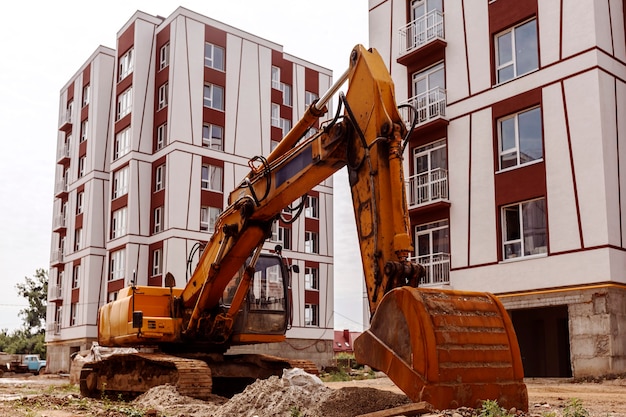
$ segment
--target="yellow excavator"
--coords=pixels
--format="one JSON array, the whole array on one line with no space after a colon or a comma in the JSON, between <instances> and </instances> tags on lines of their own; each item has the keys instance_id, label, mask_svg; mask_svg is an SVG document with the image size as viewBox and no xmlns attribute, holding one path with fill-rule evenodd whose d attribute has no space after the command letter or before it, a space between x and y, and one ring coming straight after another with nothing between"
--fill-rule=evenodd
<instances>
[{"instance_id":1,"label":"yellow excavator","mask_svg":"<svg viewBox=\"0 0 626 417\"><path fill-rule=\"evenodd\" d=\"M350 54L349 68L326 94L308 108L305 114L268 157L254 157L250 162L251 171L229 196L228 207L223 211L186 287L175 289L173 276L167 274L164 287L131 286L119 291L118 299L100 308L98 327L100 345L115 347L154 347L154 351L115 355L85 364L80 375L81 394L98 397L104 391L140 393L156 385L171 383L182 393L203 399L224 388L274 374L299 363L263 355L225 355L230 346L283 341L286 333L290 310L287 283L297 266L288 266L279 254L261 254L262 246L282 210L345 165L348 171L371 317L371 327L353 342L357 361L386 373L413 401L427 401L439 409L479 406L482 400L497 400L502 407L528 410L528 401L519 349L512 324L502 304L491 294L449 290L417 288L425 268L409 260L413 252L406 199L402 155L408 132L397 107L392 79L378 52L357 45ZM306 134L316 121L327 112L326 104L346 81L350 81L346 94L340 94L337 115L313 135Z\"/></svg>"}]
</instances>

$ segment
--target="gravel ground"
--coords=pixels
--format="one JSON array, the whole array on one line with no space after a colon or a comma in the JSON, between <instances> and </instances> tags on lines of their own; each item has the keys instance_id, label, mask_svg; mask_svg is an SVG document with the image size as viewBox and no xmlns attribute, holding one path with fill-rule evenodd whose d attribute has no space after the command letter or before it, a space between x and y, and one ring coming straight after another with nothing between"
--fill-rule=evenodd
<instances>
[{"instance_id":1,"label":"gravel ground","mask_svg":"<svg viewBox=\"0 0 626 417\"><path fill-rule=\"evenodd\" d=\"M196 400L181 396L170 386L157 387L131 402L104 399L100 400L81 398L76 387L69 385L67 378L46 375L15 378L0 378L0 416L22 417L73 417L82 416L105 417L165 417L288 416L311 417L315 416L334 417L352 416L406 404L409 400L387 377L358 381L321 383L303 378L289 382L275 377L256 382L230 400L216 396L208 401ZM575 397L589 413L589 417L626 417L626 380L619 379L594 383L577 383L561 379L527 379L530 402L529 412L521 415L539 417L562 417L568 401ZM426 416L467 417L478 414L475 410L460 409L433 413Z\"/></svg>"}]
</instances>

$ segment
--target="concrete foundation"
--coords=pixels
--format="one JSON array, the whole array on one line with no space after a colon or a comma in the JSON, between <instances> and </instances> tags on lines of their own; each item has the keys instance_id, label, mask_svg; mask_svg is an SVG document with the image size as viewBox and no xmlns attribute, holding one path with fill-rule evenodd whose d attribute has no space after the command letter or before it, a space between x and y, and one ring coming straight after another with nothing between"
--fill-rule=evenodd
<instances>
[{"instance_id":1,"label":"concrete foundation","mask_svg":"<svg viewBox=\"0 0 626 417\"><path fill-rule=\"evenodd\" d=\"M280 343L274 343L234 347L229 350L228 353L252 353L272 355L292 359L300 359L312 361L316 364L319 370L321 370L328 366L334 365L333 341L320 339L316 340L304 339L289 339Z\"/></svg>"},{"instance_id":2,"label":"concrete foundation","mask_svg":"<svg viewBox=\"0 0 626 417\"><path fill-rule=\"evenodd\" d=\"M526 376L548 376L565 377L572 376L576 378L599 377L626 374L626 288L620 285L607 284L593 286L538 292L527 294L502 296L501 300L511 315L519 341Z\"/></svg>"},{"instance_id":3,"label":"concrete foundation","mask_svg":"<svg viewBox=\"0 0 626 417\"><path fill-rule=\"evenodd\" d=\"M71 361L74 354L82 350L90 350L92 343L95 339L86 339L80 339L65 341L59 343L49 342L47 346L47 373L69 373Z\"/></svg>"}]
</instances>

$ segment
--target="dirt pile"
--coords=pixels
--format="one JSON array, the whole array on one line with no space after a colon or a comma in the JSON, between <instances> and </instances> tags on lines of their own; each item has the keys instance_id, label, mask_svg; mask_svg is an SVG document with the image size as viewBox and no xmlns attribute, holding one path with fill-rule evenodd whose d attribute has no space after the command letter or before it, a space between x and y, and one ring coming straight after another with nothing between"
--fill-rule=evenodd
<instances>
[{"instance_id":1,"label":"dirt pile","mask_svg":"<svg viewBox=\"0 0 626 417\"><path fill-rule=\"evenodd\" d=\"M159 386L153 388L136 398L133 402L136 407L147 410L153 409L158 411L163 414L189 417L194 416L213 416L219 409L221 405L228 401L228 399L215 395L205 401L200 400L184 396L178 393L174 386L168 384Z\"/></svg>"},{"instance_id":2,"label":"dirt pile","mask_svg":"<svg viewBox=\"0 0 626 417\"><path fill-rule=\"evenodd\" d=\"M408 403L408 398L403 395L371 388L360 388L348 387L337 390L326 387L318 378L299 369L285 370L282 379L274 376L264 380L258 380L249 386L241 393L234 396L229 400L216 396L205 402L180 395L173 386L169 385L155 387L133 401L135 406L144 409L153 409L165 415L175 415L181 417L198 417L202 416L223 417L239 416L246 417L289 417L296 415L307 417L323 416L328 417L346 417L385 409Z\"/></svg>"}]
</instances>

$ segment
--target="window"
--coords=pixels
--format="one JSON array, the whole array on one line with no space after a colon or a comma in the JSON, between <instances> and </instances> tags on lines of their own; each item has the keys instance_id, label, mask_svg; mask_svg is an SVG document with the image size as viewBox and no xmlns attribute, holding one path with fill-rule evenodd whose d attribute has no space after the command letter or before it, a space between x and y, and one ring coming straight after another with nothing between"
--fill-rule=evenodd
<instances>
[{"instance_id":1,"label":"window","mask_svg":"<svg viewBox=\"0 0 626 417\"><path fill-rule=\"evenodd\" d=\"M159 70L163 69L169 65L169 50L170 44L168 43L166 44L160 48L159 57Z\"/></svg>"},{"instance_id":2,"label":"window","mask_svg":"<svg viewBox=\"0 0 626 417\"><path fill-rule=\"evenodd\" d=\"M205 66L219 70L224 71L224 48L214 45L210 43L205 43Z\"/></svg>"},{"instance_id":3,"label":"window","mask_svg":"<svg viewBox=\"0 0 626 417\"><path fill-rule=\"evenodd\" d=\"M157 135L156 150L159 150L163 148L167 142L167 123L164 123L157 127Z\"/></svg>"},{"instance_id":4,"label":"window","mask_svg":"<svg viewBox=\"0 0 626 417\"><path fill-rule=\"evenodd\" d=\"M305 267L305 274L304 278L305 284L305 289L310 290L319 290L318 269L313 267Z\"/></svg>"},{"instance_id":5,"label":"window","mask_svg":"<svg viewBox=\"0 0 626 417\"><path fill-rule=\"evenodd\" d=\"M113 302L113 301L117 300L118 292L119 291L114 291L112 292L108 292L107 295L107 303Z\"/></svg>"},{"instance_id":6,"label":"window","mask_svg":"<svg viewBox=\"0 0 626 417\"><path fill-rule=\"evenodd\" d=\"M291 120L283 118L281 118L280 121L280 126L282 131L282 135L284 138L291 129L292 125L292 124Z\"/></svg>"},{"instance_id":7,"label":"window","mask_svg":"<svg viewBox=\"0 0 626 417\"><path fill-rule=\"evenodd\" d=\"M133 48L128 51L121 57L119 58L118 65L118 72L119 74L118 81L120 81L133 72Z\"/></svg>"},{"instance_id":8,"label":"window","mask_svg":"<svg viewBox=\"0 0 626 417\"><path fill-rule=\"evenodd\" d=\"M533 19L499 34L495 36L496 58L496 79L497 83L502 83L520 76L532 71L538 68L538 53L537 30L536 19Z\"/></svg>"},{"instance_id":9,"label":"window","mask_svg":"<svg viewBox=\"0 0 626 417\"><path fill-rule=\"evenodd\" d=\"M277 127L281 128L280 107L278 104L272 103L271 108L271 126Z\"/></svg>"},{"instance_id":10,"label":"window","mask_svg":"<svg viewBox=\"0 0 626 417\"><path fill-rule=\"evenodd\" d=\"M278 229L278 241L282 243L283 249L289 250L292 249L291 240L291 228L279 226Z\"/></svg>"},{"instance_id":11,"label":"window","mask_svg":"<svg viewBox=\"0 0 626 417\"><path fill-rule=\"evenodd\" d=\"M426 275L420 283L425 284L430 284L445 283L449 282L450 263L449 224L447 219L416 226L415 231L415 236L417 260L419 264L423 265L426 271Z\"/></svg>"},{"instance_id":12,"label":"window","mask_svg":"<svg viewBox=\"0 0 626 417\"><path fill-rule=\"evenodd\" d=\"M277 89L280 90L281 88L280 75L280 68L272 65L271 70L271 85L273 89Z\"/></svg>"},{"instance_id":13,"label":"window","mask_svg":"<svg viewBox=\"0 0 626 417\"><path fill-rule=\"evenodd\" d=\"M315 304L305 304L305 309L304 313L305 321L305 326L318 326L319 324L318 309L319 306Z\"/></svg>"},{"instance_id":14,"label":"window","mask_svg":"<svg viewBox=\"0 0 626 417\"><path fill-rule=\"evenodd\" d=\"M123 92L118 96L117 107L117 121L131 112L132 100L132 88L129 88Z\"/></svg>"},{"instance_id":15,"label":"window","mask_svg":"<svg viewBox=\"0 0 626 417\"><path fill-rule=\"evenodd\" d=\"M80 141L81 143L87 140L88 134L88 119L86 119L81 122L81 132Z\"/></svg>"},{"instance_id":16,"label":"window","mask_svg":"<svg viewBox=\"0 0 626 417\"><path fill-rule=\"evenodd\" d=\"M90 85L88 84L84 86L82 92L82 105L83 107L89 104L90 100Z\"/></svg>"},{"instance_id":17,"label":"window","mask_svg":"<svg viewBox=\"0 0 626 417\"><path fill-rule=\"evenodd\" d=\"M305 234L305 245L304 252L307 253L319 253L318 244L318 238L317 233L308 231L306 231Z\"/></svg>"},{"instance_id":18,"label":"window","mask_svg":"<svg viewBox=\"0 0 626 417\"><path fill-rule=\"evenodd\" d=\"M79 228L75 230L74 237L74 250L75 252L80 250L82 247L81 248L82 236L82 228Z\"/></svg>"},{"instance_id":19,"label":"window","mask_svg":"<svg viewBox=\"0 0 626 417\"><path fill-rule=\"evenodd\" d=\"M272 234L269 241L280 244L283 248L289 250L292 248L291 241L291 229L288 227L284 227L280 225L279 221L275 221L272 225Z\"/></svg>"},{"instance_id":20,"label":"window","mask_svg":"<svg viewBox=\"0 0 626 417\"><path fill-rule=\"evenodd\" d=\"M204 85L204 106L218 110L224 110L224 91L223 87L211 84Z\"/></svg>"},{"instance_id":21,"label":"window","mask_svg":"<svg viewBox=\"0 0 626 417\"><path fill-rule=\"evenodd\" d=\"M220 126L212 124L203 124L202 146L205 147L217 150L222 150L223 140L223 128Z\"/></svg>"},{"instance_id":22,"label":"window","mask_svg":"<svg viewBox=\"0 0 626 417\"><path fill-rule=\"evenodd\" d=\"M72 118L73 106L73 101L69 101L66 108L66 117L65 121L69 123L71 123Z\"/></svg>"},{"instance_id":23,"label":"window","mask_svg":"<svg viewBox=\"0 0 626 417\"><path fill-rule=\"evenodd\" d=\"M114 150L114 160L116 160L130 152L131 136L131 131L130 126L116 134Z\"/></svg>"},{"instance_id":24,"label":"window","mask_svg":"<svg viewBox=\"0 0 626 417\"><path fill-rule=\"evenodd\" d=\"M161 110L162 109L168 105L168 82L165 83L159 87L158 92L158 105L157 110Z\"/></svg>"},{"instance_id":25,"label":"window","mask_svg":"<svg viewBox=\"0 0 626 417\"><path fill-rule=\"evenodd\" d=\"M77 307L77 303L71 303L70 306L70 326L74 326L76 325Z\"/></svg>"},{"instance_id":26,"label":"window","mask_svg":"<svg viewBox=\"0 0 626 417\"><path fill-rule=\"evenodd\" d=\"M110 254L110 271L109 280L115 280L120 279L124 277L125 253L125 249L120 249Z\"/></svg>"},{"instance_id":27,"label":"window","mask_svg":"<svg viewBox=\"0 0 626 417\"><path fill-rule=\"evenodd\" d=\"M112 195L113 199L119 198L119 197L128 193L128 187L129 167L127 166L123 168L114 172L113 177L113 191Z\"/></svg>"},{"instance_id":28,"label":"window","mask_svg":"<svg viewBox=\"0 0 626 417\"><path fill-rule=\"evenodd\" d=\"M319 207L318 198L314 196L307 196L307 198L305 208L305 217L312 218L319 218L318 211L319 211Z\"/></svg>"},{"instance_id":29,"label":"window","mask_svg":"<svg viewBox=\"0 0 626 417\"><path fill-rule=\"evenodd\" d=\"M412 105L416 108L417 112L418 123L422 123L438 116L445 116L446 101L444 64L440 63L421 71L413 74L413 96L411 99Z\"/></svg>"},{"instance_id":30,"label":"window","mask_svg":"<svg viewBox=\"0 0 626 417\"><path fill-rule=\"evenodd\" d=\"M413 173L409 178L409 205L414 206L436 200L448 198L447 161L446 139L442 139L414 149L413 156Z\"/></svg>"},{"instance_id":31,"label":"window","mask_svg":"<svg viewBox=\"0 0 626 417\"><path fill-rule=\"evenodd\" d=\"M318 95L315 93L307 91L305 91L305 106L307 107L311 105L314 101L318 99Z\"/></svg>"},{"instance_id":32,"label":"window","mask_svg":"<svg viewBox=\"0 0 626 417\"><path fill-rule=\"evenodd\" d=\"M85 173L86 157L87 156L81 156L78 161L78 178L79 178L83 177Z\"/></svg>"},{"instance_id":33,"label":"window","mask_svg":"<svg viewBox=\"0 0 626 417\"><path fill-rule=\"evenodd\" d=\"M73 266L72 277L72 285L71 287L72 289L77 288L79 287L80 267L80 265L75 265Z\"/></svg>"},{"instance_id":34,"label":"window","mask_svg":"<svg viewBox=\"0 0 626 417\"><path fill-rule=\"evenodd\" d=\"M537 107L532 109L523 111L501 119L497 123L498 129L500 169L504 169L521 165L543 158L542 127L541 108Z\"/></svg>"},{"instance_id":35,"label":"window","mask_svg":"<svg viewBox=\"0 0 626 417\"><path fill-rule=\"evenodd\" d=\"M213 233L215 229L215 225L218 218L222 211L220 208L207 206L201 207L200 222L200 231L207 231Z\"/></svg>"},{"instance_id":36,"label":"window","mask_svg":"<svg viewBox=\"0 0 626 417\"><path fill-rule=\"evenodd\" d=\"M164 189L165 181L165 164L162 164L155 169L155 173L154 190L156 192L161 190Z\"/></svg>"},{"instance_id":37,"label":"window","mask_svg":"<svg viewBox=\"0 0 626 417\"><path fill-rule=\"evenodd\" d=\"M292 90L291 85L281 83L281 88L283 95L283 105L291 107L292 105Z\"/></svg>"},{"instance_id":38,"label":"window","mask_svg":"<svg viewBox=\"0 0 626 417\"><path fill-rule=\"evenodd\" d=\"M82 214L83 210L84 194L82 191L77 193L76 210L76 215Z\"/></svg>"},{"instance_id":39,"label":"window","mask_svg":"<svg viewBox=\"0 0 626 417\"><path fill-rule=\"evenodd\" d=\"M547 253L547 233L546 222L545 199L539 199L502 207L503 250L503 256L505 260L519 257L523 257Z\"/></svg>"},{"instance_id":40,"label":"window","mask_svg":"<svg viewBox=\"0 0 626 417\"><path fill-rule=\"evenodd\" d=\"M152 254L152 271L151 275L154 276L161 275L162 273L162 249L155 249Z\"/></svg>"},{"instance_id":41,"label":"window","mask_svg":"<svg viewBox=\"0 0 626 417\"><path fill-rule=\"evenodd\" d=\"M126 233L126 228L127 210L126 206L113 212L112 218L111 231L111 238L113 239L118 238Z\"/></svg>"},{"instance_id":42,"label":"window","mask_svg":"<svg viewBox=\"0 0 626 417\"><path fill-rule=\"evenodd\" d=\"M162 231L162 221L163 209L162 207L158 207L154 209L154 218L153 233L158 233Z\"/></svg>"},{"instance_id":43,"label":"window","mask_svg":"<svg viewBox=\"0 0 626 417\"><path fill-rule=\"evenodd\" d=\"M202 165L201 189L206 190L221 192L222 190L222 167L215 166L211 165Z\"/></svg>"},{"instance_id":44,"label":"window","mask_svg":"<svg viewBox=\"0 0 626 417\"><path fill-rule=\"evenodd\" d=\"M281 141L271 140L270 141L270 152L271 152L277 147L280 142Z\"/></svg>"}]
</instances>

